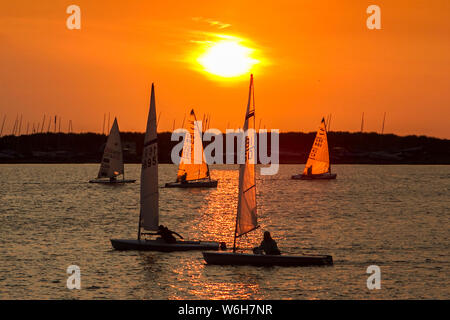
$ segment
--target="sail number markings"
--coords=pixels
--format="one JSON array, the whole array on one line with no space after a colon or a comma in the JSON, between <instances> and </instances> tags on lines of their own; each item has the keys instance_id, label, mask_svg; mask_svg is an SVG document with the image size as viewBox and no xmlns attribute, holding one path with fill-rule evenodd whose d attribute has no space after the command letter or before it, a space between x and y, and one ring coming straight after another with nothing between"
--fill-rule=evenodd
<instances>
[{"instance_id":1,"label":"sail number markings","mask_svg":"<svg viewBox=\"0 0 450 320\"><path fill-rule=\"evenodd\" d=\"M157 165L157 140L155 139L150 141L144 145L143 158L142 165L142 169L144 169Z\"/></svg>"},{"instance_id":2,"label":"sail number markings","mask_svg":"<svg viewBox=\"0 0 450 320\"><path fill-rule=\"evenodd\" d=\"M316 155L317 151L321 148L323 143L323 139L321 136L317 136L314 142L313 147L312 149L309 157L314 160L315 160ZM319 135L323 135L323 130L321 127Z\"/></svg>"}]
</instances>

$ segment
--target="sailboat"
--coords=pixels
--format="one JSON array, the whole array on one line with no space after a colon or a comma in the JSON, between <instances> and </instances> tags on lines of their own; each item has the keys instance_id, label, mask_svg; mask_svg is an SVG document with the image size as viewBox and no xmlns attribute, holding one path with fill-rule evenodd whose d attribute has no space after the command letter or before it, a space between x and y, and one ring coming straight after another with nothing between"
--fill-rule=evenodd
<instances>
[{"instance_id":1,"label":"sailboat","mask_svg":"<svg viewBox=\"0 0 450 320\"><path fill-rule=\"evenodd\" d=\"M166 188L172 188L176 187L183 188L213 188L217 187L218 180L212 180L210 174L209 167L204 158L202 141L195 141L195 137L201 137L201 133L196 121L196 117L193 109L192 108L188 122L188 132L184 141L181 159L178 170L176 181L164 184ZM197 148L201 148L201 163L195 163L194 157L195 151L195 143L199 144Z\"/></svg>"},{"instance_id":2,"label":"sailboat","mask_svg":"<svg viewBox=\"0 0 450 320\"><path fill-rule=\"evenodd\" d=\"M269 255L240 253L236 252L236 239L241 236L250 232L258 228L257 217L256 190L256 183L255 166L256 168L255 141L254 136L246 135L245 152L245 164L240 164L239 171L239 194L234 237L233 252L202 252L205 260L207 264L228 265L244 265L271 266L275 265L284 266L329 265L333 263L331 256L321 255L288 256L286 255ZM254 129L255 121L255 110L253 84L253 75L251 75L248 102L243 130L245 132L250 128Z\"/></svg>"},{"instance_id":3,"label":"sailboat","mask_svg":"<svg viewBox=\"0 0 450 320\"><path fill-rule=\"evenodd\" d=\"M331 169L329 157L329 152L325 120L326 119L322 118L321 124L317 133L304 170L302 174L294 175L293 174L292 179L309 180L313 180L317 179L319 180L336 179L337 174L331 173Z\"/></svg>"},{"instance_id":4,"label":"sailboat","mask_svg":"<svg viewBox=\"0 0 450 320\"><path fill-rule=\"evenodd\" d=\"M219 250L219 242L189 241L178 241L175 243L167 243L161 239L150 239L146 238L149 234L144 231L157 231L159 220L159 197L158 174L158 152L155 97L154 86L152 83L150 106L144 142L144 147L142 155L141 180L140 191L140 210L137 239L130 240L118 239L110 239L112 246L117 250L136 250L159 251L167 252L174 251L201 250Z\"/></svg>"},{"instance_id":5,"label":"sailboat","mask_svg":"<svg viewBox=\"0 0 450 320\"><path fill-rule=\"evenodd\" d=\"M111 183L115 184L120 183L133 183L137 180L125 179L123 158L123 154L117 118L115 118L108 137L104 151L100 167L97 178L89 181L91 183ZM118 175L122 175L122 179L117 179Z\"/></svg>"}]
</instances>

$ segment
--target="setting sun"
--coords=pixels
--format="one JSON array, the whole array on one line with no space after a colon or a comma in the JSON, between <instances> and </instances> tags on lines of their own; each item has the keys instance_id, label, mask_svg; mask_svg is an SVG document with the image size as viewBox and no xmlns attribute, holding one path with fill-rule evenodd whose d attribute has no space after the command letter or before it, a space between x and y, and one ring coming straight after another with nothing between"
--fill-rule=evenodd
<instances>
[{"instance_id":1,"label":"setting sun","mask_svg":"<svg viewBox=\"0 0 450 320\"><path fill-rule=\"evenodd\" d=\"M202 66L204 71L217 76L227 78L237 77L249 73L253 65L257 64L259 61L252 57L254 50L247 47L241 44L241 40L233 37L227 37L226 39L215 42L208 46L205 51L196 61Z\"/></svg>"}]
</instances>

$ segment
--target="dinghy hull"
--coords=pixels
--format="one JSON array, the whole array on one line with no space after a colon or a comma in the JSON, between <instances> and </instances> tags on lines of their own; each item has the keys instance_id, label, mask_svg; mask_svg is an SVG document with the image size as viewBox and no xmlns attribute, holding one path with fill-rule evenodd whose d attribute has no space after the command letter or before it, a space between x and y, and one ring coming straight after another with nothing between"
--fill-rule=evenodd
<instances>
[{"instance_id":1,"label":"dinghy hull","mask_svg":"<svg viewBox=\"0 0 450 320\"><path fill-rule=\"evenodd\" d=\"M219 242L193 241L178 241L172 244L171 243L167 243L161 240L132 240L114 239L110 239L111 243L114 249L119 250L127 250L150 251L155 251L168 252L179 251L202 250L219 250Z\"/></svg>"},{"instance_id":2,"label":"dinghy hull","mask_svg":"<svg viewBox=\"0 0 450 320\"><path fill-rule=\"evenodd\" d=\"M333 261L332 256L326 255L307 255L299 256L277 255L264 255L239 253L225 252L202 252L205 260L207 264L216 265L242 265L265 266L320 266L333 265Z\"/></svg>"},{"instance_id":3,"label":"dinghy hull","mask_svg":"<svg viewBox=\"0 0 450 320\"><path fill-rule=\"evenodd\" d=\"M219 181L215 180L207 180L205 181L197 181L187 182L183 183L179 182L166 183L165 186L167 188L216 188Z\"/></svg>"},{"instance_id":4,"label":"dinghy hull","mask_svg":"<svg viewBox=\"0 0 450 320\"><path fill-rule=\"evenodd\" d=\"M89 183L93 183L108 184L118 184L129 183L133 183L137 180L131 179L125 179L112 181L108 180L94 179L92 180L90 180Z\"/></svg>"},{"instance_id":5,"label":"dinghy hull","mask_svg":"<svg viewBox=\"0 0 450 320\"><path fill-rule=\"evenodd\" d=\"M325 180L336 179L337 175L338 174L330 173L323 173L325 174L311 175L307 175L301 174L297 175L293 175L291 178L295 180Z\"/></svg>"}]
</instances>

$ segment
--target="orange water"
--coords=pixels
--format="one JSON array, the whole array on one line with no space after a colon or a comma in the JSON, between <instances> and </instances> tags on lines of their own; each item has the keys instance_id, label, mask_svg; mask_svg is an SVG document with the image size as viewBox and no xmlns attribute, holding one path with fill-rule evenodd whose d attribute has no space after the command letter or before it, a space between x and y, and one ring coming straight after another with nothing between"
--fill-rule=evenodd
<instances>
[{"instance_id":1,"label":"orange water","mask_svg":"<svg viewBox=\"0 0 450 320\"><path fill-rule=\"evenodd\" d=\"M139 165L125 165L126 177L138 179L137 183L118 186L89 184L88 180L96 176L99 165L0 165L0 299L113 299L351 299L450 298L449 274L450 258L449 222L450 208L450 166L396 166L336 165L331 169L339 175L336 181L309 181L289 180L290 176L303 170L303 165L283 165L276 176L258 176L257 192L260 229L239 241L239 247L250 248L258 244L264 230L270 230L284 254L315 253L332 254L335 262L334 267L283 268L279 267L206 266L200 252L163 253L151 252L119 252L111 249L110 237L136 239L139 199ZM237 166L212 166L211 175L219 180L218 189L160 189L160 222L179 232L186 238L225 241L231 247L237 200ZM381 268L381 290L368 291L366 268L373 263ZM66 289L67 267L73 263L81 268L81 290ZM160 165L160 185L176 179L177 167L173 165Z\"/></svg>"}]
</instances>

